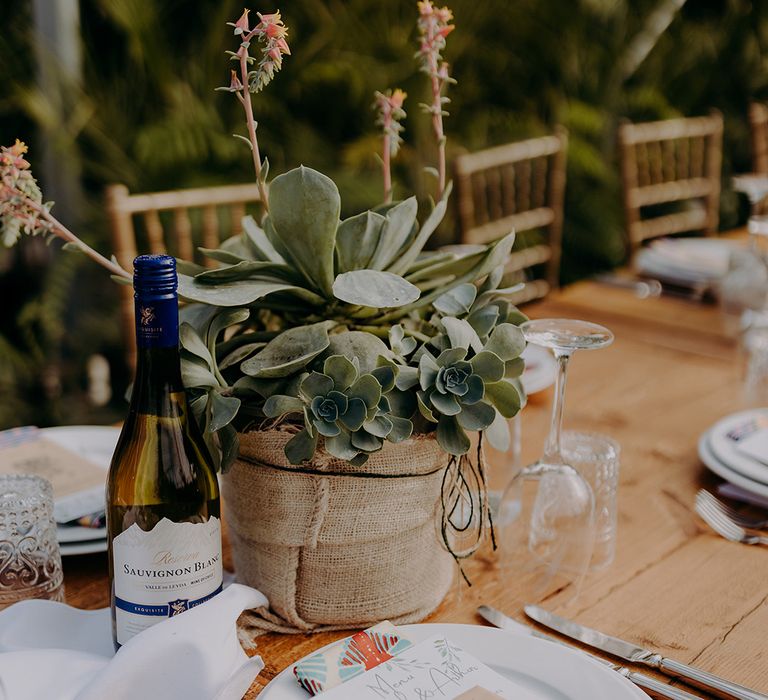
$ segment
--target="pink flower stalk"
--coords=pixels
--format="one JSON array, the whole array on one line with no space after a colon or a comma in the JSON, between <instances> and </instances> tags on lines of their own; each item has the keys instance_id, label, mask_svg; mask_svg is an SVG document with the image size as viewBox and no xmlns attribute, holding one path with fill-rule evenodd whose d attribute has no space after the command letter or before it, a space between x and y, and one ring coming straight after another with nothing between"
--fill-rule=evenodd
<instances>
[{"instance_id":1,"label":"pink flower stalk","mask_svg":"<svg viewBox=\"0 0 768 700\"><path fill-rule=\"evenodd\" d=\"M404 128L399 122L407 116L403 106L407 93L400 89L386 92L388 93L375 92L375 99L374 108L378 110L377 124L382 127L383 138L382 151L382 160L384 191L384 202L392 202L391 157L395 156L399 150L402 140L400 135Z\"/></svg>"},{"instance_id":2,"label":"pink flower stalk","mask_svg":"<svg viewBox=\"0 0 768 700\"><path fill-rule=\"evenodd\" d=\"M262 91L281 68L284 55L290 55L290 50L287 40L288 28L283 24L279 10L271 14L257 13L260 22L251 30L249 22L249 10L245 9L237 22L227 24L234 28L234 34L241 37L241 43L237 52L227 52L231 58L239 63L240 75L232 71L230 85L219 89L234 93L243 106L245 112L248 135L247 141L251 148L255 173L264 207L268 211L268 197L266 186L267 162L262 163L256 133L257 126L253 113L251 94ZM257 60L249 54L250 42L255 37L262 44L261 57L255 69L249 69Z\"/></svg>"},{"instance_id":3,"label":"pink flower stalk","mask_svg":"<svg viewBox=\"0 0 768 700\"><path fill-rule=\"evenodd\" d=\"M29 236L52 234L75 246L115 275L131 279L131 275L115 261L107 259L79 239L60 222L50 214L51 203L43 203L41 191L30 169L30 163L23 157L28 149L26 145L17 139L15 145L8 147L0 146L0 238L5 246L12 247L24 233Z\"/></svg>"},{"instance_id":4,"label":"pink flower stalk","mask_svg":"<svg viewBox=\"0 0 768 700\"><path fill-rule=\"evenodd\" d=\"M455 27L449 23L453 20L453 12L446 7L438 8L433 5L431 0L420 0L417 4L419 12L417 23L420 39L420 48L416 55L419 60L422 71L430 77L432 92L432 104L422 106L428 113L432 114L433 128L438 145L438 176L439 186L438 197L442 196L446 182L446 168L445 147L446 139L443 128L443 117L449 114L443 107L451 101L443 94L446 84L456 82L449 76L448 65L441 56L446 44L446 38Z\"/></svg>"}]
</instances>

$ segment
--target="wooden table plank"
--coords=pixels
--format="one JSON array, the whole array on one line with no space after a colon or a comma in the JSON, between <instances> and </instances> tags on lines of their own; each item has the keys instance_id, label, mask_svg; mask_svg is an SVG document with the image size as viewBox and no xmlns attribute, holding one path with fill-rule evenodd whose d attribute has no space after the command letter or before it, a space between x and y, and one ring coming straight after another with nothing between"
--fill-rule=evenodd
<instances>
[{"instance_id":1,"label":"wooden table plank","mask_svg":"<svg viewBox=\"0 0 768 700\"><path fill-rule=\"evenodd\" d=\"M717 482L701 465L695 452L698 435L720 417L743 407L738 355L734 343L723 335L717 308L673 299L636 300L628 290L602 287L588 281L562 291L527 311L534 317L565 315L606 322L618 336L613 346L600 351L578 353L571 364L565 419L567 428L605 432L618 440L622 448L622 469L619 496L619 534L616 560L610 568L589 577L578 600L568 605L553 597L546 606L609 632L652 647L682 661L687 661L768 693L768 647L764 631L768 622L768 558L764 549L726 542L707 530L691 509L697 488ZM429 620L480 624L474 610L481 602L496 606L521 620L521 602L512 573L500 569L497 556L485 549L466 567L475 584L470 590L454 588ZM246 697L255 698L267 682L295 660L345 633L325 633L316 635L264 635L254 641L267 666ZM97 607L106 603L106 570L104 556L72 559L66 563L67 600L83 607ZM539 457L548 423L550 392L532 398L522 417L524 461ZM504 482L511 474L505 456L489 455L495 482Z\"/></svg>"}]
</instances>

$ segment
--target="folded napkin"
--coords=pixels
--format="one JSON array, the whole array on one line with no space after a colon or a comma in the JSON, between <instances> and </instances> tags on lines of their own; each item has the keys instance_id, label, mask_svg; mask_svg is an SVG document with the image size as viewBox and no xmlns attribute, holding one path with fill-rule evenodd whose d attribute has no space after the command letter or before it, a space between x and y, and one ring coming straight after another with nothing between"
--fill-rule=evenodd
<instances>
[{"instance_id":1,"label":"folded napkin","mask_svg":"<svg viewBox=\"0 0 768 700\"><path fill-rule=\"evenodd\" d=\"M721 496L756 506L761 508L768 509L768 497L753 493L737 485L726 482L721 484L717 487L717 491Z\"/></svg>"},{"instance_id":2,"label":"folded napkin","mask_svg":"<svg viewBox=\"0 0 768 700\"><path fill-rule=\"evenodd\" d=\"M238 641L236 621L243 610L267 605L267 600L260 592L245 586L234 584L207 602L153 626L135 636L115 654L111 638L109 609L86 611L47 600L31 600L19 602L0 612L0 700L38 700L43 697L61 700L132 700L136 698L153 698L193 700L240 700L263 667L260 656L248 658Z\"/></svg>"},{"instance_id":3,"label":"folded napkin","mask_svg":"<svg viewBox=\"0 0 768 700\"><path fill-rule=\"evenodd\" d=\"M412 642L404 637L389 621L385 621L344 639L297 663L293 671L300 685L312 695L328 690L390 659L412 646Z\"/></svg>"}]
</instances>

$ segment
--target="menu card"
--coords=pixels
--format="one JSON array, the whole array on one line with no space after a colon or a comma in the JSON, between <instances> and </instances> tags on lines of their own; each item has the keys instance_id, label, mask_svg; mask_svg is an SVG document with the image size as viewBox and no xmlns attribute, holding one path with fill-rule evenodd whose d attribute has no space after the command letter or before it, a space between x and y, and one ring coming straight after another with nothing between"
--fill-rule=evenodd
<instances>
[{"instance_id":1,"label":"menu card","mask_svg":"<svg viewBox=\"0 0 768 700\"><path fill-rule=\"evenodd\" d=\"M54 509L57 522L67 522L104 509L104 492L106 477L106 471L79 455L52 441L40 437L14 443L0 449L0 474L27 474L40 476L50 481L53 487L55 505Z\"/></svg>"},{"instance_id":2,"label":"menu card","mask_svg":"<svg viewBox=\"0 0 768 700\"><path fill-rule=\"evenodd\" d=\"M435 635L364 673L318 696L326 700L418 700L496 697L508 700L536 700L539 696L496 672L468 653L443 635Z\"/></svg>"}]
</instances>

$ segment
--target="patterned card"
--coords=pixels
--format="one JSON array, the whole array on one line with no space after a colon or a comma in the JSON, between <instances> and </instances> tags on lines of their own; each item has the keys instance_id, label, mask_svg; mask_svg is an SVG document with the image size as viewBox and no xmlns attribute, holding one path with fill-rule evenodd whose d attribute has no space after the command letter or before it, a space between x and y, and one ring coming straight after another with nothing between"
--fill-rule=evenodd
<instances>
[{"instance_id":1,"label":"patterned card","mask_svg":"<svg viewBox=\"0 0 768 700\"><path fill-rule=\"evenodd\" d=\"M387 620L370 628L352 635L296 664L293 671L300 685L312 695L326 691L391 659L398 654L412 646L411 642L407 639Z\"/></svg>"},{"instance_id":2,"label":"patterned card","mask_svg":"<svg viewBox=\"0 0 768 700\"><path fill-rule=\"evenodd\" d=\"M371 669L322 694L323 700L425 700L431 698L435 700L455 700L460 697L479 698L493 697L508 700L538 700L541 696L506 678L490 668L442 635L435 635Z\"/></svg>"}]
</instances>

